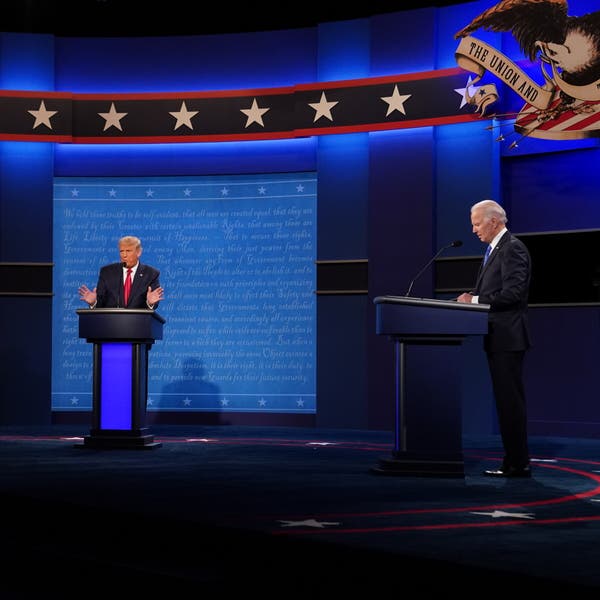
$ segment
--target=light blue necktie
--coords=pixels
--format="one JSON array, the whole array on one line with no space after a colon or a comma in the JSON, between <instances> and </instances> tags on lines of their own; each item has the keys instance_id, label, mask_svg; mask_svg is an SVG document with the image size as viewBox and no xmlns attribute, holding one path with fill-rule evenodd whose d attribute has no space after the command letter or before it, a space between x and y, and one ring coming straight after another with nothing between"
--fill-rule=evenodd
<instances>
[{"instance_id":1,"label":"light blue necktie","mask_svg":"<svg viewBox=\"0 0 600 600\"><path fill-rule=\"evenodd\" d=\"M489 245L488 246L485 253L483 263L485 265L488 259L492 249L492 247L493 246Z\"/></svg>"}]
</instances>

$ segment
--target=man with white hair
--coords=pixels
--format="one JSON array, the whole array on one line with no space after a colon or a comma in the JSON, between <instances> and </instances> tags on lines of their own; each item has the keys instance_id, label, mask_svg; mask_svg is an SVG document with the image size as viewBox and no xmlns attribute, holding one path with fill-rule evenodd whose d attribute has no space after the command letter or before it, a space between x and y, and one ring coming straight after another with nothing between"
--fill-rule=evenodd
<instances>
[{"instance_id":1,"label":"man with white hair","mask_svg":"<svg viewBox=\"0 0 600 600\"><path fill-rule=\"evenodd\" d=\"M488 332L484 337L484 347L487 357L496 405L499 427L505 454L500 469L484 471L486 475L494 477L531 477L531 471L528 451L526 401L523 380L523 363L525 354L531 345L527 315L527 308L531 271L530 255L524 243L509 232L506 226L507 218L504 209L494 200L484 200L471 206L472 231L488 247L478 274L474 290L460 295L457 302L489 304Z\"/></svg>"}]
</instances>

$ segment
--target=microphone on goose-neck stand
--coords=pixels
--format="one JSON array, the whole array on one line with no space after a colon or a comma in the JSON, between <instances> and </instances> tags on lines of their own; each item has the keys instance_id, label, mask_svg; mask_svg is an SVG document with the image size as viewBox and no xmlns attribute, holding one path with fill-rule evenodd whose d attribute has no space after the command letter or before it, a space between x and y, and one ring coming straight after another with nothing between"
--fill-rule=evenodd
<instances>
[{"instance_id":1,"label":"microphone on goose-neck stand","mask_svg":"<svg viewBox=\"0 0 600 600\"><path fill-rule=\"evenodd\" d=\"M413 286L415 282L433 262L442 252L449 248L454 247L460 247L464 243L460 240L455 240L450 243L442 247L438 251L423 267L415 276L411 281L405 294L407 298L410 294Z\"/></svg>"}]
</instances>

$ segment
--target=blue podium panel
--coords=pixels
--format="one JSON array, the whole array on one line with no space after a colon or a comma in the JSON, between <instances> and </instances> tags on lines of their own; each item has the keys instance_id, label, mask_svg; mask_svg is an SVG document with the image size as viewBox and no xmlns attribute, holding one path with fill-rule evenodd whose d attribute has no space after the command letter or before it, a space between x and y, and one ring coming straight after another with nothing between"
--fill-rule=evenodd
<instances>
[{"instance_id":1,"label":"blue podium panel","mask_svg":"<svg viewBox=\"0 0 600 600\"><path fill-rule=\"evenodd\" d=\"M100 429L127 430L132 429L132 408L131 404L132 392L132 344L122 343L104 343L101 348L100 387L100 395L102 399L99 417L100 423Z\"/></svg>"}]
</instances>

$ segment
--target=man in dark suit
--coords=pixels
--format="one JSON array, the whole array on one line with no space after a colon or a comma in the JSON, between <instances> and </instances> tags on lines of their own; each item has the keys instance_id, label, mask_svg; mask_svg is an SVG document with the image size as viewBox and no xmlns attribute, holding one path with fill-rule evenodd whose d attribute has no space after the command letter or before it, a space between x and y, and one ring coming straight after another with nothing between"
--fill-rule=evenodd
<instances>
[{"instance_id":1,"label":"man in dark suit","mask_svg":"<svg viewBox=\"0 0 600 600\"><path fill-rule=\"evenodd\" d=\"M499 469L485 471L486 475L494 477L531 477L528 449L526 403L523 380L523 363L525 354L531 345L527 315L527 308L531 271L530 255L524 243L510 233L506 227L507 218L504 209L493 200L482 200L471 207L472 230L489 249L478 273L475 289L458 297L458 302L489 304L488 332L484 337L484 347L487 357L495 399L500 432L505 452L503 462Z\"/></svg>"},{"instance_id":2,"label":"man in dark suit","mask_svg":"<svg viewBox=\"0 0 600 600\"><path fill-rule=\"evenodd\" d=\"M120 239L118 244L121 261L103 266L100 270L97 286L91 291L85 284L79 287L80 298L92 308L103 308L156 309L159 303L164 298L164 291L160 284L159 279L160 271L153 267L142 263L138 260L142 253L142 247L140 239L134 236L125 236Z\"/></svg>"}]
</instances>

